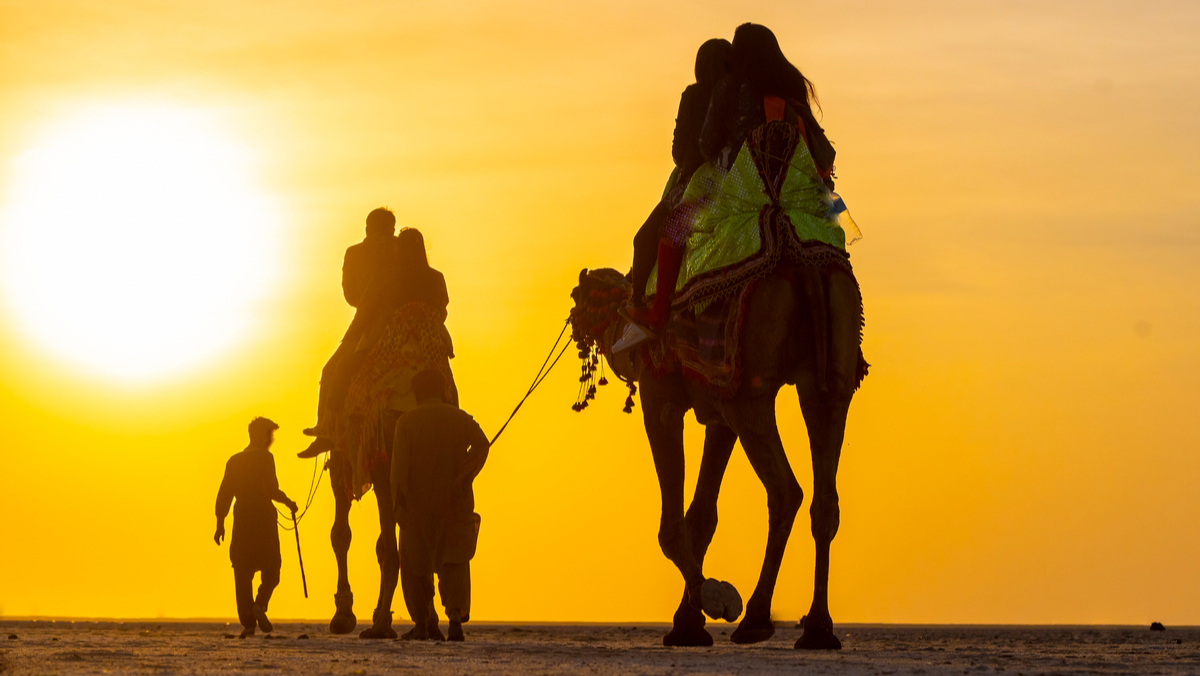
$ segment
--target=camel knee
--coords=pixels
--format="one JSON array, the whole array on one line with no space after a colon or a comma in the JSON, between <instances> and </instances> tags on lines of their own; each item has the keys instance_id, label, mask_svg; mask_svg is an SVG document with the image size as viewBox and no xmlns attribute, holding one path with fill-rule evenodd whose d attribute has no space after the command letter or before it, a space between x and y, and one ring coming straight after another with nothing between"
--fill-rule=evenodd
<instances>
[{"instance_id":1,"label":"camel knee","mask_svg":"<svg viewBox=\"0 0 1200 676\"><path fill-rule=\"evenodd\" d=\"M698 504L694 502L687 511L686 522L689 536L694 545L704 544L706 550L707 544L713 539L718 523L717 507L715 503Z\"/></svg>"},{"instance_id":2,"label":"camel knee","mask_svg":"<svg viewBox=\"0 0 1200 676\"><path fill-rule=\"evenodd\" d=\"M780 519L792 521L795 517L803 503L803 492L796 479L792 478L782 486L768 492L768 504L769 518L773 520Z\"/></svg>"},{"instance_id":3,"label":"camel knee","mask_svg":"<svg viewBox=\"0 0 1200 676\"><path fill-rule=\"evenodd\" d=\"M336 520L331 530L331 542L335 552L345 552L349 550L352 538L352 532L348 523L344 523Z\"/></svg>"},{"instance_id":4,"label":"camel knee","mask_svg":"<svg viewBox=\"0 0 1200 676\"><path fill-rule=\"evenodd\" d=\"M381 535L377 540L376 547L377 560L383 570L389 570L394 567L397 571L399 567L399 557L398 548L394 540L389 540L385 535Z\"/></svg>"},{"instance_id":5,"label":"camel knee","mask_svg":"<svg viewBox=\"0 0 1200 676\"><path fill-rule=\"evenodd\" d=\"M669 519L663 518L660 522L658 537L660 547L666 557L678 566L684 566L687 562L687 535L684 521L676 519Z\"/></svg>"},{"instance_id":6,"label":"camel knee","mask_svg":"<svg viewBox=\"0 0 1200 676\"><path fill-rule=\"evenodd\" d=\"M815 495L810 509L812 536L818 541L830 541L836 536L840 523L840 510L838 498L836 492Z\"/></svg>"}]
</instances>

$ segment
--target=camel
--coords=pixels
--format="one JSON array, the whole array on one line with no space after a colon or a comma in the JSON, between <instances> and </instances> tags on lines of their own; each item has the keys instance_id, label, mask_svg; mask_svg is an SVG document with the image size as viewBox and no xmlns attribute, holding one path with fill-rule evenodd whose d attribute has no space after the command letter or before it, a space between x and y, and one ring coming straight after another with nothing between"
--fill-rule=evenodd
<instances>
[{"instance_id":1,"label":"camel","mask_svg":"<svg viewBox=\"0 0 1200 676\"><path fill-rule=\"evenodd\" d=\"M670 646L707 646L713 643L703 616L734 621L741 611L741 598L731 585L706 577L701 566L717 525L717 496L727 464L738 438L768 497L769 533L760 577L731 640L740 644L763 642L772 636L771 602L785 547L804 496L786 456L775 421L775 397L783 385L795 385L808 431L814 475L814 494L810 509L812 534L816 543L814 596L796 649L840 649L828 607L829 548L840 524L836 476L849 405L868 367L861 354L862 302L858 285L848 265L806 263L801 257L783 255L767 274L753 282L744 309L741 377L732 396L722 396L676 369L657 374L642 349L613 356L610 347L620 328L592 337L615 374L638 384L645 427L659 481L662 504L658 541L664 554L677 566L685 581L684 594L663 644ZM695 494L689 508L684 512L684 415L690 408L707 431ZM577 308L600 279L621 279L618 272L584 271L573 295Z\"/></svg>"},{"instance_id":2,"label":"camel","mask_svg":"<svg viewBox=\"0 0 1200 676\"><path fill-rule=\"evenodd\" d=\"M447 400L457 405L458 393L449 364L449 337L440 322L423 304L413 303L398 310L377 341L368 351L354 378L349 397L337 422L327 466L335 501L334 523L330 534L338 569L338 581L335 596L335 613L328 627L331 634L347 634L355 629L358 621L353 611L353 595L349 580L347 556L352 538L349 516L352 500L369 490L373 490L377 502L380 532L376 542L376 552L381 571L379 595L371 627L359 634L363 638L398 638L392 627L391 607L398 584L400 559L390 480L390 465L395 425L401 413L416 405L410 386L412 376L420 370L433 367L442 371L447 383ZM432 608L427 625L431 637L440 638L437 615ZM310 457L319 453L315 445L299 457Z\"/></svg>"}]
</instances>

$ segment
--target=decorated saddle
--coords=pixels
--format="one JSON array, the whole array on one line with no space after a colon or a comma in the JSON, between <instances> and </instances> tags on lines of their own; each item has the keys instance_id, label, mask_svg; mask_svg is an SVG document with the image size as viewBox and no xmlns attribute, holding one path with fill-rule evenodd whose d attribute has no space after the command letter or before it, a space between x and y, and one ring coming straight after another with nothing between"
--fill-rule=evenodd
<instances>
[{"instance_id":1,"label":"decorated saddle","mask_svg":"<svg viewBox=\"0 0 1200 676\"><path fill-rule=\"evenodd\" d=\"M798 126L778 119L759 126L749 135L728 172L709 162L695 172L678 202L689 207L690 219L683 260L663 341L645 342L641 355L659 373L678 367L688 376L705 383L722 396L732 396L740 381L742 322L754 281L771 273L783 259L822 269L834 265L853 275L845 245L861 236L840 199L828 189ZM609 275L596 275L586 283L586 302L595 299L609 305L619 286ZM607 310L598 311L599 350L604 355L615 331L616 314ZM657 272L651 273L645 295L654 295Z\"/></svg>"},{"instance_id":2,"label":"decorated saddle","mask_svg":"<svg viewBox=\"0 0 1200 676\"><path fill-rule=\"evenodd\" d=\"M385 445L385 425L395 422L395 416L388 411L406 411L416 407L417 403L411 388L412 377L426 368L435 368L441 371L447 384L446 400L457 404L457 395L449 365L451 346L449 335L439 317L422 302L410 302L394 311L377 340L367 348L363 361L353 377L341 416L335 416L333 435L335 450L346 452L351 467L349 491L356 500L371 489L371 471L388 461L389 450Z\"/></svg>"},{"instance_id":3,"label":"decorated saddle","mask_svg":"<svg viewBox=\"0 0 1200 676\"><path fill-rule=\"evenodd\" d=\"M842 225L850 221L842 217L844 207L827 188L798 127L780 120L764 123L750 134L728 172L711 162L695 171L680 202L694 206L682 264L671 306L677 311L710 300L772 270L782 255L805 248L825 247L845 255L848 235ZM651 273L646 291L647 296L654 295L657 274ZM854 227L849 241L860 236Z\"/></svg>"}]
</instances>

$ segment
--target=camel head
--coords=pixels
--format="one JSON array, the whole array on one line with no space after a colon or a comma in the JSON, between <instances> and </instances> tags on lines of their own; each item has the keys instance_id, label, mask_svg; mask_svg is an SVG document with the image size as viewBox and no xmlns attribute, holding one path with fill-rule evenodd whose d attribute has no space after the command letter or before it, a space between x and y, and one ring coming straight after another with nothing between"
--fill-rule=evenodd
<instances>
[{"instance_id":1,"label":"camel head","mask_svg":"<svg viewBox=\"0 0 1200 676\"><path fill-rule=\"evenodd\" d=\"M579 283L571 293L574 305L570 312L572 338L579 349L579 356L582 361L579 396L573 408L578 411L587 407L589 401L595 397L597 385L602 386L608 383L601 360L603 356L614 375L626 383L630 389L630 396L626 398L625 411L631 412L633 405L632 396L636 391L637 370L633 355L628 352L615 356L610 349L621 335L627 322L616 311L627 301L631 292L631 285L624 275L611 268L589 270L585 268L580 272Z\"/></svg>"}]
</instances>

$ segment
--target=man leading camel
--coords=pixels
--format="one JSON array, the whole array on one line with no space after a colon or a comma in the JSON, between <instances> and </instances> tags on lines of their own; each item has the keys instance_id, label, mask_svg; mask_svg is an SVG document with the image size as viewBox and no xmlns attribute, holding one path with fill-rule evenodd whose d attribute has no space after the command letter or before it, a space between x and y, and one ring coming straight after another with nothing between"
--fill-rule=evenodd
<instances>
[{"instance_id":1,"label":"man leading camel","mask_svg":"<svg viewBox=\"0 0 1200 676\"><path fill-rule=\"evenodd\" d=\"M298 506L279 489L273 457L269 450L277 424L267 418L257 417L248 426L250 442L246 449L232 456L227 464L216 502L216 529L213 540L220 545L225 536L224 522L232 504L234 513L233 535L230 546L230 558L234 569L236 602L239 620L243 627L241 638L254 635L256 626L268 634L274 630L266 614L271 596L280 579L281 557L274 501L286 505L294 516ZM253 576L261 570L261 582L256 600L253 593Z\"/></svg>"},{"instance_id":2,"label":"man leading camel","mask_svg":"<svg viewBox=\"0 0 1200 676\"><path fill-rule=\"evenodd\" d=\"M401 529L400 548L401 588L409 614L416 626L402 638L429 639L427 624L434 594L434 574L438 576L440 593L450 623L448 637L451 641L464 641L462 622L468 619L470 606L470 559L474 556L477 532L472 483L487 459L490 442L471 415L444 401L447 383L438 369L427 369L413 376L412 387L419 403L418 407L402 415L395 428L391 475L396 520Z\"/></svg>"}]
</instances>

